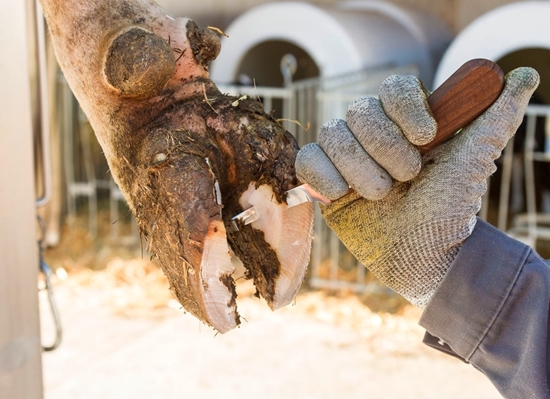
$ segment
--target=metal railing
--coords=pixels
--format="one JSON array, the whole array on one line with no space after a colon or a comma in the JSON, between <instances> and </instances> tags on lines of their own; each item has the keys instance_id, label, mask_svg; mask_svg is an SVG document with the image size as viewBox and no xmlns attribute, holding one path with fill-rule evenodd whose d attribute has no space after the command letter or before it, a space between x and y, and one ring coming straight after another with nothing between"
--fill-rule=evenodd
<instances>
[{"instance_id":1,"label":"metal railing","mask_svg":"<svg viewBox=\"0 0 550 399\"><path fill-rule=\"evenodd\" d=\"M221 92L240 96L245 95L262 100L266 112L272 112L276 104L280 106L279 121L287 130L295 136L299 146L315 141L321 124L332 118L344 118L349 103L358 97L367 95L376 96L381 82L391 74L418 74L418 68L413 65L399 67L385 66L329 78L314 78L289 83L286 87L262 87L227 85L217 85ZM62 110L65 120L64 141L66 146L64 159L67 184L67 197L70 215L74 216L76 212L75 198L84 197L88 200L89 222L90 233L94 235L97 231L97 189L109 190L111 223L117 219L119 203L125 201L113 180L97 179L94 171L93 158L88 152L86 142L95 139L83 129L79 129L75 125L81 126L87 122L81 111L75 112L76 103L67 85L61 76ZM348 251L324 221L318 208L316 208L314 237L310 269L309 283L313 288L342 289L363 292L378 289L376 285L369 285L366 281L367 271ZM120 239L116 223L111 225L111 237ZM79 162L80 180L74 174L75 162ZM81 157L73 156L80 150ZM137 229L133 229L133 234L137 237Z\"/></svg>"},{"instance_id":2,"label":"metal railing","mask_svg":"<svg viewBox=\"0 0 550 399\"><path fill-rule=\"evenodd\" d=\"M131 217L130 226L130 231L127 235L122 233L118 222L121 208L126 208L126 202L122 193L110 175L105 175L103 179L98 178L97 170L107 170L107 166L98 167L96 160L105 158L96 157L92 148L96 139L85 115L80 108L63 75L59 72L58 79L58 110L62 128L63 156L63 170L66 187L67 210L69 222L73 223L76 219L78 201L82 199L86 201L88 216L87 230L91 237L95 237L98 233L99 206L99 190L107 194L109 210L109 234L111 239L125 245L134 245L139 243L138 229L135 220Z\"/></svg>"},{"instance_id":3,"label":"metal railing","mask_svg":"<svg viewBox=\"0 0 550 399\"><path fill-rule=\"evenodd\" d=\"M316 140L319 128L325 121L335 118L345 119L348 104L360 96L376 96L380 85L385 78L393 74L418 74L418 69L414 64L398 67L384 66L328 78L314 78L290 83L283 87L260 87L225 85L218 85L221 92L240 96L245 95L258 98L262 101L266 112L272 112L274 103L283 102L281 122L286 129L294 135L300 147ZM344 289L356 292L367 292L379 289L379 285L366 283L367 271L349 252L334 233L328 227L321 216L319 208L316 206L314 236L310 267L309 284L314 288L332 289L337 290ZM307 125L309 129L303 129Z\"/></svg>"},{"instance_id":4,"label":"metal railing","mask_svg":"<svg viewBox=\"0 0 550 399\"><path fill-rule=\"evenodd\" d=\"M499 198L497 227L501 230L533 247L539 239L550 240L550 209L542 209L544 204L537 206L537 197L548 198L550 194L549 188L544 185L537 185L535 168L537 163L550 163L550 130L548 124L550 113L550 105L529 105L525 114L525 136L523 144L523 151L514 151L514 147L520 146L523 138L516 136L507 144L502 157L502 176L499 191ZM487 218L487 209L489 201L485 198L483 211L481 216ZM536 137L537 132L544 132L544 138ZM525 212L516 212L520 208L525 208ZM544 176L545 180L549 180L550 176ZM523 190L525 190L525 195L523 198Z\"/></svg>"}]
</instances>

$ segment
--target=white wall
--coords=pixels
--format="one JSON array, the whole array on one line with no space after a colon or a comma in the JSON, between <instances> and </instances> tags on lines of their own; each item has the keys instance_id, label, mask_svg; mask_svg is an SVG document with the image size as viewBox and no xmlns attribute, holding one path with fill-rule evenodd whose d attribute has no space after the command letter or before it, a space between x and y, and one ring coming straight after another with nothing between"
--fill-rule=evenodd
<instances>
[{"instance_id":1,"label":"white wall","mask_svg":"<svg viewBox=\"0 0 550 399\"><path fill-rule=\"evenodd\" d=\"M289 2L271 3L256 7L238 17L226 30L229 37L223 39L222 51L211 67L211 77L216 83L233 84L240 71L240 66L247 53L259 44L274 41L285 41L301 48L313 59L323 77L330 77L369 68L387 65L400 65L413 64L418 65L421 77L429 86L440 54L451 38L449 30L435 18L429 18L424 14L409 12L384 1L376 2L376 6L369 6L361 2L342 3L341 7L320 7L304 2ZM280 60L274 59L268 62L278 65ZM253 63L260 65L267 60L263 59Z\"/></svg>"},{"instance_id":2,"label":"white wall","mask_svg":"<svg viewBox=\"0 0 550 399\"><path fill-rule=\"evenodd\" d=\"M191 0L158 0L156 1L178 16L187 16L192 18L202 25L216 24L221 28L225 28L240 14L258 5L270 2L272 0L203 0L199 1ZM514 2L522 1L524 0L391 0L390 2L397 5L411 6L433 15L443 21L456 33L481 15L497 7ZM341 0L309 0L308 3L319 5L336 5Z\"/></svg>"},{"instance_id":3,"label":"white wall","mask_svg":"<svg viewBox=\"0 0 550 399\"><path fill-rule=\"evenodd\" d=\"M496 61L519 50L533 48L550 49L550 24L548 23L550 14L550 2L544 1L525 1L506 5L490 11L481 16L461 31L449 47L440 64L435 77L436 85L441 83L459 66L464 62L473 58L485 58ZM530 66L526 58L524 66Z\"/></svg>"}]
</instances>

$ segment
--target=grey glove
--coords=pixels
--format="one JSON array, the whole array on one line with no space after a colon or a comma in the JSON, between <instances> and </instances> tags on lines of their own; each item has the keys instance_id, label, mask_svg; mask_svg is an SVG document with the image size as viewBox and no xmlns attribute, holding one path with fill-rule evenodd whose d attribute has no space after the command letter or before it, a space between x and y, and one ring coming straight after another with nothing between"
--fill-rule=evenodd
<instances>
[{"instance_id":1,"label":"grey glove","mask_svg":"<svg viewBox=\"0 0 550 399\"><path fill-rule=\"evenodd\" d=\"M456 137L421 157L417 149L410 143L421 144L429 143L437 128L427 105L425 89L414 76L391 77L381 85L379 100L371 98L361 98L350 105L346 122L339 120L330 121L321 128L318 144L309 144L301 149L296 160L297 177L334 201L328 206L322 206L322 213L326 221L352 253L383 282L418 307L425 307L442 280L465 239L471 234L486 186L486 180L496 169L494 162L520 124L529 99L539 82L539 75L532 68L518 68L507 76L503 92L495 103ZM348 191L348 184L357 192L338 199Z\"/></svg>"}]
</instances>

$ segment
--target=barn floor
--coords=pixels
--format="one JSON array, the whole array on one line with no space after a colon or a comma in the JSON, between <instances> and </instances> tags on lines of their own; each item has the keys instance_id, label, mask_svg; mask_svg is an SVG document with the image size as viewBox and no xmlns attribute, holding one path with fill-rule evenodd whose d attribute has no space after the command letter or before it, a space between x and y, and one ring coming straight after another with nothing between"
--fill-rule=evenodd
<instances>
[{"instance_id":1,"label":"barn floor","mask_svg":"<svg viewBox=\"0 0 550 399\"><path fill-rule=\"evenodd\" d=\"M253 287L247 282L239 281L239 309L245 320L241 328L219 336L182 310L170 297L162 273L140 260L125 260L114 258L104 270L94 271L87 269L58 273L62 278L55 278L55 287L63 324L63 341L59 349L43 354L45 399L145 398L150 399L209 398L268 399L441 398L482 397L488 399L500 397L485 377L470 366L425 347L420 343L423 332L416 324L420 312L407 306L398 314L374 313L353 295L332 296L321 292L305 292L299 295L294 306L274 312L252 295ZM52 341L52 326L45 296L41 293L41 313L44 344Z\"/></svg>"}]
</instances>

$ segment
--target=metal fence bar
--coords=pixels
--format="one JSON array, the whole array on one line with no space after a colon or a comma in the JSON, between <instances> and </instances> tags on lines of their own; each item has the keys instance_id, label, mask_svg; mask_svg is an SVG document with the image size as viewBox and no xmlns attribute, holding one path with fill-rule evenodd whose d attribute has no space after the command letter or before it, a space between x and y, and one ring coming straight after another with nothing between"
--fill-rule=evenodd
<instances>
[{"instance_id":1,"label":"metal fence bar","mask_svg":"<svg viewBox=\"0 0 550 399\"><path fill-rule=\"evenodd\" d=\"M537 222L536 218L537 214L536 203L535 178L534 165L535 139L536 114L531 113L527 115L527 123L525 149L524 157L525 179L527 214L528 236L530 242L535 243L537 236Z\"/></svg>"},{"instance_id":2,"label":"metal fence bar","mask_svg":"<svg viewBox=\"0 0 550 399\"><path fill-rule=\"evenodd\" d=\"M511 140L504 150L502 168L502 181L499 196L499 204L497 228L501 229L503 231L507 230L508 211L508 207L510 196L510 186L512 174L512 169L514 153L513 154L514 144L513 140Z\"/></svg>"},{"instance_id":3,"label":"metal fence bar","mask_svg":"<svg viewBox=\"0 0 550 399\"><path fill-rule=\"evenodd\" d=\"M91 236L95 237L97 233L97 189L94 166L89 144L91 139L88 133L83 127L86 122L86 118L82 111L77 107L77 103L63 75L59 72L58 79L58 86L60 89L62 98L61 102L63 142L64 142L63 157L64 172L67 186L67 199L69 218L72 224L76 219L76 200L80 197L86 197L88 204L88 230ZM75 177L75 153L79 154L79 148L82 156L78 161L83 173L83 179Z\"/></svg>"},{"instance_id":4,"label":"metal fence bar","mask_svg":"<svg viewBox=\"0 0 550 399\"><path fill-rule=\"evenodd\" d=\"M514 215L512 226L508 228L505 221L511 211L508 205L510 188L510 181L512 177L511 170L515 168L517 164L513 163L513 147L515 143L511 140L504 152L502 185L500 193L498 227L504 230L510 235L532 246L536 246L538 239L550 240L550 215L540 211L537 207L537 191L545 188L536 186L535 175L535 162L550 162L550 147L548 126L547 122L550 117L550 105L528 105L525 115L526 119L526 132L523 156L523 164L518 164L523 168L522 175L525 192L526 213ZM537 148L535 137L538 125L543 119L545 124L546 144L545 148Z\"/></svg>"}]
</instances>

